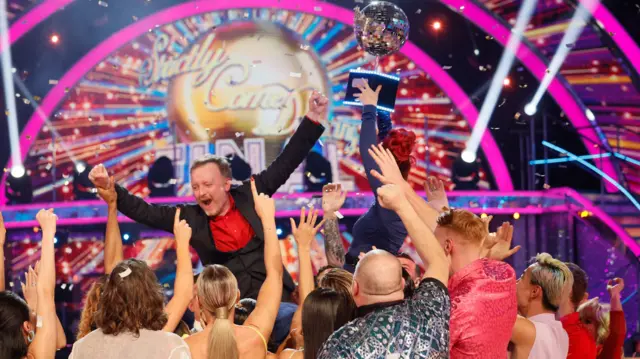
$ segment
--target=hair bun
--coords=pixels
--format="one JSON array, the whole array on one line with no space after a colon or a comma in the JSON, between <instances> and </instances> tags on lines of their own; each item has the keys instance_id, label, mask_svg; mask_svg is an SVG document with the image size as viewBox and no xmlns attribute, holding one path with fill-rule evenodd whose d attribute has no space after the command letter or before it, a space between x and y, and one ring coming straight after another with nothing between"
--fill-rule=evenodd
<instances>
[{"instance_id":1,"label":"hair bun","mask_svg":"<svg viewBox=\"0 0 640 359\"><path fill-rule=\"evenodd\" d=\"M413 159L411 155L415 146L416 140L416 136L414 132L403 129L393 129L383 141L383 146L391 151L398 162L403 162L412 161Z\"/></svg>"}]
</instances>

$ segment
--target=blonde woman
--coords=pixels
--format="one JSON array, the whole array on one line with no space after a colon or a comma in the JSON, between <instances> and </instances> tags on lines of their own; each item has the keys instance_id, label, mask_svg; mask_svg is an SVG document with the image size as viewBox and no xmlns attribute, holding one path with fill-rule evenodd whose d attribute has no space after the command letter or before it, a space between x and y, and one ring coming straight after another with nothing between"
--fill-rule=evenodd
<instances>
[{"instance_id":1,"label":"blonde woman","mask_svg":"<svg viewBox=\"0 0 640 359\"><path fill-rule=\"evenodd\" d=\"M221 265L208 265L200 275L197 281L197 297L201 311L200 317L205 327L203 331L188 337L186 341L194 359L263 359L267 357L267 340L270 336L273 328L282 297L283 268L275 222L275 202L269 196L257 193L255 182L252 177L251 186L255 209L262 222L264 234L264 261L266 269L266 278L259 291L256 307L241 327L233 324L235 305L240 299L240 292L237 279L229 269Z\"/></svg>"}]
</instances>

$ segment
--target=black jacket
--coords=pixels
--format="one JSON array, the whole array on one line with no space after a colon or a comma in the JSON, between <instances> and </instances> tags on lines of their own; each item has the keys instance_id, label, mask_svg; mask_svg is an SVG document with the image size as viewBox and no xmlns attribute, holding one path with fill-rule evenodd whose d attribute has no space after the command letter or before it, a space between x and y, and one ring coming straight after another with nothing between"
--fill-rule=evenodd
<instances>
[{"instance_id":1,"label":"black jacket","mask_svg":"<svg viewBox=\"0 0 640 359\"><path fill-rule=\"evenodd\" d=\"M254 238L243 248L234 252L222 252L217 250L209 225L209 218L197 204L182 205L181 218L186 220L193 231L191 243L203 264L223 264L235 274L243 298L257 298L260 288L266 277L266 270L264 262L264 235L261 222L255 210L249 181L245 181L242 185L233 187L230 191L236 206L252 227L255 233ZM258 192L273 195L285 182L306 157L324 131L324 127L305 118L281 153L266 170L254 176ZM118 196L117 205L119 211L136 222L172 233L176 206L170 206L149 204L142 199L129 193L124 187L116 186ZM284 269L284 282L283 299L287 299L295 287L291 275Z\"/></svg>"}]
</instances>

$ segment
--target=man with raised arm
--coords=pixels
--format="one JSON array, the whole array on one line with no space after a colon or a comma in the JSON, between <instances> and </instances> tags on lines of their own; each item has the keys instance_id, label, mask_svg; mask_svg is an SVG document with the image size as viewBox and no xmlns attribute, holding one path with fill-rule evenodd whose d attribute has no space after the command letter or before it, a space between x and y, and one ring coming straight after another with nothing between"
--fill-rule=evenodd
<instances>
[{"instance_id":1,"label":"man with raised arm","mask_svg":"<svg viewBox=\"0 0 640 359\"><path fill-rule=\"evenodd\" d=\"M249 180L238 186L231 186L232 177L230 165L224 157L212 155L206 155L194 162L191 168L191 185L197 204L181 206L182 210L181 218L187 220L193 231L191 243L203 264L223 264L236 276L242 298L256 298L262 284L266 277L266 271L263 258L264 252L264 235L260 220L255 211ZM272 196L285 182L306 157L324 131L324 127L320 124L327 117L328 99L315 91L309 99L309 111L281 153L267 169L253 176L258 192ZM173 218L177 207L148 204L142 199L129 193L125 188L116 185L117 197L117 207L120 212L137 222L169 232L173 232ZM90 172L90 179L98 188L107 188L109 184L109 176L104 166L98 165ZM283 299L286 300L294 289L294 283L286 270L283 279Z\"/></svg>"}]
</instances>

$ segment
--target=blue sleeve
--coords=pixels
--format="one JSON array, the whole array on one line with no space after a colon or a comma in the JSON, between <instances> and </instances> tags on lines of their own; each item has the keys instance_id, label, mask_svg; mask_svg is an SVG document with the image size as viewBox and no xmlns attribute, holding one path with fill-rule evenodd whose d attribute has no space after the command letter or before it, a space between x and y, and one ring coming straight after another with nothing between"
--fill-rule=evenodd
<instances>
[{"instance_id":1,"label":"blue sleeve","mask_svg":"<svg viewBox=\"0 0 640 359\"><path fill-rule=\"evenodd\" d=\"M377 117L378 140L380 143L385 139L391 130L393 125L391 119L389 112L379 111L378 110Z\"/></svg>"},{"instance_id":2,"label":"blue sleeve","mask_svg":"<svg viewBox=\"0 0 640 359\"><path fill-rule=\"evenodd\" d=\"M382 185L381 182L371 175L371 170L380 170L374 160L370 155L368 151L372 145L377 145L376 124L376 107L372 105L368 105L363 107L362 123L360 132L359 149L363 165L371 188L374 194L375 194L378 188Z\"/></svg>"}]
</instances>

